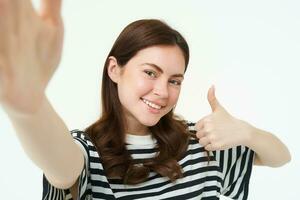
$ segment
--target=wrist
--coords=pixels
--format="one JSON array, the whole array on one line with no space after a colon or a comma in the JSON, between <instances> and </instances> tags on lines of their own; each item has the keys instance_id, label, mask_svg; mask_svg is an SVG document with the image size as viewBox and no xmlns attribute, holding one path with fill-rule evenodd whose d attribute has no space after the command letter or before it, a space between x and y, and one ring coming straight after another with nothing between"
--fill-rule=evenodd
<instances>
[{"instance_id":1,"label":"wrist","mask_svg":"<svg viewBox=\"0 0 300 200\"><path fill-rule=\"evenodd\" d=\"M3 110L7 113L9 117L13 117L13 118L17 117L18 118L29 117L35 115L40 109L47 99L46 94L42 93L44 94L37 95L35 96L39 98L34 98L30 103L28 102L22 101L22 98L18 99L20 100L8 101L6 102L1 104L3 108Z\"/></svg>"},{"instance_id":2,"label":"wrist","mask_svg":"<svg viewBox=\"0 0 300 200\"><path fill-rule=\"evenodd\" d=\"M241 119L243 134L242 145L251 148L255 137L255 133L258 131L257 128L256 128L250 124L245 121L242 121Z\"/></svg>"}]
</instances>

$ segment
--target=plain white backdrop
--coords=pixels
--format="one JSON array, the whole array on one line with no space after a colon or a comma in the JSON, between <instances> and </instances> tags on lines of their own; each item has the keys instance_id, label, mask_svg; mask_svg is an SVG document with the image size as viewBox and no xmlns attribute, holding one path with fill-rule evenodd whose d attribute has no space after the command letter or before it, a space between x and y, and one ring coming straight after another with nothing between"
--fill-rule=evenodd
<instances>
[{"instance_id":1,"label":"plain white backdrop","mask_svg":"<svg viewBox=\"0 0 300 200\"><path fill-rule=\"evenodd\" d=\"M300 107L299 81L300 53L300 4L297 0L267 1L209 1L189 0L185 1L167 0L161 1L157 0L147 1L132 0L128 1L109 1L91 0L87 1L71 0L64 0L63 5L63 14L65 25L65 36L63 57L59 67L49 85L46 92L55 109L63 119L70 129L83 129L98 118L100 111L100 89L102 69L106 57L116 38L124 27L131 22L143 18L156 18L164 20L184 35L189 44L191 54L189 66L185 76L181 95L176 109L177 113L192 121L197 121L211 112L206 98L207 92L211 84L215 84L217 98L232 115L248 122L257 127L271 132L281 139L288 147L292 155L292 161L281 168L260 167L254 166L250 183L249 200L268 200L297 199L298 195L300 174L299 145L300 136L299 119ZM5 112L0 108L0 159L0 189L1 199L25 199L36 200L41 199L42 189L42 171L32 163L23 151Z\"/></svg>"}]
</instances>

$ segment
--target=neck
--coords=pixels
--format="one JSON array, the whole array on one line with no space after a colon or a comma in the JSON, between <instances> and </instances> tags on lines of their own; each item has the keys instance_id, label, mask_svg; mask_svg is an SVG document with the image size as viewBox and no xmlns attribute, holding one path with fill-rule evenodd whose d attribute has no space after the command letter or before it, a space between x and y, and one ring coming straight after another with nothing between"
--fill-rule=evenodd
<instances>
[{"instance_id":1,"label":"neck","mask_svg":"<svg viewBox=\"0 0 300 200\"><path fill-rule=\"evenodd\" d=\"M129 131L125 132L127 134L141 136L150 135L150 132L143 132L145 133L141 132L127 132Z\"/></svg>"},{"instance_id":2,"label":"neck","mask_svg":"<svg viewBox=\"0 0 300 200\"><path fill-rule=\"evenodd\" d=\"M149 135L150 133L150 131L148 127L144 125L138 124L136 124L130 123L129 128L128 126L125 132L126 134L129 133L127 134L138 135Z\"/></svg>"}]
</instances>

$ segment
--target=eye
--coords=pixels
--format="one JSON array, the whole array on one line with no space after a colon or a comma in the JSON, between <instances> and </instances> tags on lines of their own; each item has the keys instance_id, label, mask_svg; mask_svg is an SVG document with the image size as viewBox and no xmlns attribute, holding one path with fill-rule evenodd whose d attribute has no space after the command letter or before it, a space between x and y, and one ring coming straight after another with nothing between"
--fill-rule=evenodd
<instances>
[{"instance_id":1,"label":"eye","mask_svg":"<svg viewBox=\"0 0 300 200\"><path fill-rule=\"evenodd\" d=\"M173 80L170 81L170 82L175 85L181 85L181 81Z\"/></svg>"},{"instance_id":2,"label":"eye","mask_svg":"<svg viewBox=\"0 0 300 200\"><path fill-rule=\"evenodd\" d=\"M156 73L152 71L147 70L143 71L148 75L152 77L156 77Z\"/></svg>"}]
</instances>

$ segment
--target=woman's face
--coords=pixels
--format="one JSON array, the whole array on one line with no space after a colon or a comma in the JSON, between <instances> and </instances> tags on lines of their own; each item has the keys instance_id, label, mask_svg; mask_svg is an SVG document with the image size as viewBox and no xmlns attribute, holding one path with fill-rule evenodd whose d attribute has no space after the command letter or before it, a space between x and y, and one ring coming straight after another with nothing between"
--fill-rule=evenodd
<instances>
[{"instance_id":1,"label":"woman's face","mask_svg":"<svg viewBox=\"0 0 300 200\"><path fill-rule=\"evenodd\" d=\"M146 48L140 51L132 58L128 62L123 68L117 67L114 68L115 72L118 71L118 75L113 78L118 86L118 93L120 101L124 109L125 117L129 128L125 131L132 134L143 135L148 133L147 127L155 125L160 119L162 117L170 111L176 104L179 96L185 68L185 62L183 54L180 48L176 46L164 46L160 45ZM110 67L112 64L117 62L110 62ZM109 67L110 71L114 69Z\"/></svg>"}]
</instances>

